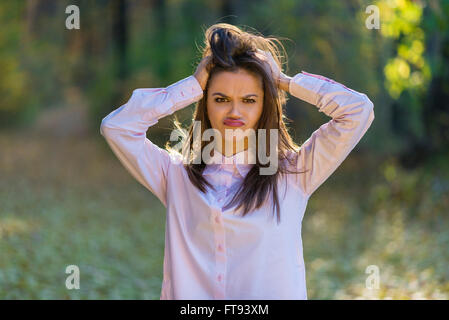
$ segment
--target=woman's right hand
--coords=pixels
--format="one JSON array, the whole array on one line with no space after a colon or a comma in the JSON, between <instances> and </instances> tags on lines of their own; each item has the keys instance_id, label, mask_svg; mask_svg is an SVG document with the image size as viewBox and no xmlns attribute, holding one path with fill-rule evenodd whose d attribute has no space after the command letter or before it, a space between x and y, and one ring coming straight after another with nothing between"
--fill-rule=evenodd
<instances>
[{"instance_id":1,"label":"woman's right hand","mask_svg":"<svg viewBox=\"0 0 449 320\"><path fill-rule=\"evenodd\" d=\"M209 72L207 67L211 61L213 56L209 55L203 58L198 65L194 75L199 83L203 90L205 90L205 89L209 75Z\"/></svg>"}]
</instances>

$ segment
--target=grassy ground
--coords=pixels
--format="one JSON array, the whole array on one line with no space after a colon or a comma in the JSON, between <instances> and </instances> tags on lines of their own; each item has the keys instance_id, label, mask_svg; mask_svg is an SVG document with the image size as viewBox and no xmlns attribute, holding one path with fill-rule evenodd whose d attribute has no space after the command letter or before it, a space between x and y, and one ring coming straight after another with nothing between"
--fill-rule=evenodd
<instances>
[{"instance_id":1,"label":"grassy ground","mask_svg":"<svg viewBox=\"0 0 449 320\"><path fill-rule=\"evenodd\" d=\"M0 133L0 299L159 299L162 275L165 217L164 209L154 196L141 186L128 174L105 144L102 137L75 139L44 139L25 133ZM363 158L353 153L336 172L310 199L303 224L304 255L309 299L449 299L449 218L449 179L438 163L429 164L428 168L407 172L398 167L393 159L385 159L379 163L370 158ZM66 267L73 264L81 269L80 290L69 290L65 288ZM377 266L380 276L379 289L367 289L365 283L368 276L365 269L371 265Z\"/></svg>"}]
</instances>

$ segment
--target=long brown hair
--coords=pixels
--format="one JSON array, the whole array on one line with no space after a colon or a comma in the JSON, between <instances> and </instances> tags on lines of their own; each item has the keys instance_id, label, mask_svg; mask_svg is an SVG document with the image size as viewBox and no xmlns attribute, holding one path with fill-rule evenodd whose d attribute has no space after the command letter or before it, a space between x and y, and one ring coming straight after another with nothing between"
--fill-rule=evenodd
<instances>
[{"instance_id":1,"label":"long brown hair","mask_svg":"<svg viewBox=\"0 0 449 320\"><path fill-rule=\"evenodd\" d=\"M193 151L194 146L193 135L194 121L200 121L201 127L201 137L206 129L212 128L207 112L207 94L210 82L214 75L223 71L236 72L240 67L247 71L261 76L263 84L264 95L263 110L256 129L266 129L267 134L265 143L268 147L270 142L269 133L271 129L278 129L278 169L274 175L259 175L259 169L267 166L260 163L256 156L256 163L247 174L228 206L237 205L237 209L243 206L243 216L252 211L261 207L271 193L273 210L276 209L277 221L280 222L280 210L277 181L280 174L291 173L283 160L288 160L292 164L293 159L286 154L289 149L297 154L299 147L293 141L284 122L289 121L282 111L287 99L286 93L278 88L271 74L267 72L262 61L255 54L258 49L270 52L278 65L282 66L281 58L286 58L284 45L276 38L262 36L248 31L244 31L238 27L227 23L219 23L211 26L205 31L205 45L202 51L202 57L212 55L212 61L207 67L209 76L203 96L196 104L191 125L188 130L188 136L183 145L183 155L189 157L184 166L192 183L205 194L207 186L214 188L202 175L206 165L203 160L193 161L197 155ZM207 141L201 141L200 154L207 143ZM174 125L182 131L179 121L175 120ZM169 146L167 141L166 148L171 152L176 152ZM266 148L269 154L271 148Z\"/></svg>"}]
</instances>

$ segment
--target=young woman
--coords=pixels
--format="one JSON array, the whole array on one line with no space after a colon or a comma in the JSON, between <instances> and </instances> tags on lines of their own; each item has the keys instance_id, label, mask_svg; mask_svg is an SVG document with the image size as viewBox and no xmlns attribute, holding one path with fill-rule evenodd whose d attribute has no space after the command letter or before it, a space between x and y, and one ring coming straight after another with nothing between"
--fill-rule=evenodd
<instances>
[{"instance_id":1,"label":"young woman","mask_svg":"<svg viewBox=\"0 0 449 320\"><path fill-rule=\"evenodd\" d=\"M282 72L281 54L275 38L267 38L247 32L228 24L215 24L206 31L203 57L194 74L164 88L144 88L134 90L128 102L105 117L101 125L101 133L125 168L166 206L165 248L161 299L307 299L306 282L301 233L302 221L309 197L338 167L363 136L374 119L373 104L367 96L330 79L303 71L290 78ZM201 134L212 128L222 140L214 141L209 161L205 161L203 152L212 142L195 139L195 130L193 122L181 153L169 148L163 150L146 138L147 129L160 119L197 101L193 118ZM286 92L313 105L332 119L320 127L299 148L292 140L287 131L283 110L286 100ZM266 129L266 137L256 135L256 145L244 136L226 136L226 131ZM259 149L264 149L276 169L273 174L260 174L268 165L260 159ZM277 139L272 141L268 131L277 133ZM273 152L273 141L277 144Z\"/></svg>"}]
</instances>

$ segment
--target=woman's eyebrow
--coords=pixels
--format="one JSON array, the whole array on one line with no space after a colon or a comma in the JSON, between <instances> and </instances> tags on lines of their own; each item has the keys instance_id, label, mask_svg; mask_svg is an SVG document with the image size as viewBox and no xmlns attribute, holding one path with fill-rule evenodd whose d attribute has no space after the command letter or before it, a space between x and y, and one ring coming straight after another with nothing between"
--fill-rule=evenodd
<instances>
[{"instance_id":1,"label":"woman's eyebrow","mask_svg":"<svg viewBox=\"0 0 449 320\"><path fill-rule=\"evenodd\" d=\"M225 97L229 97L224 94L219 92L216 92L212 94L212 96L219 95ZM258 97L257 94L249 94L244 96L243 97L243 98L247 98L253 96Z\"/></svg>"}]
</instances>

